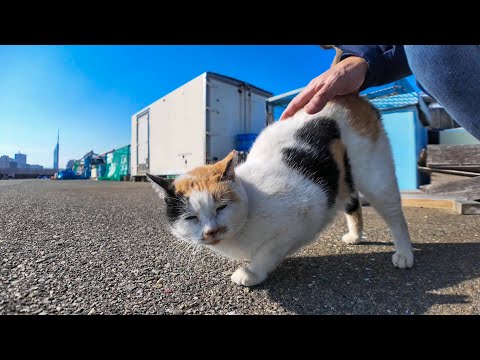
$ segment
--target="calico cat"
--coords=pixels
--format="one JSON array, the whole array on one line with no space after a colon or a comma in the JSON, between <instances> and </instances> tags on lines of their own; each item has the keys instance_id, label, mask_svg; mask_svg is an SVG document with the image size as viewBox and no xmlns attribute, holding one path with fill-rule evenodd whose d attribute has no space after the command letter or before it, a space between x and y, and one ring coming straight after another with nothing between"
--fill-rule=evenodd
<instances>
[{"instance_id":1,"label":"calico cat","mask_svg":"<svg viewBox=\"0 0 480 360\"><path fill-rule=\"evenodd\" d=\"M413 264L413 254L407 226L402 209L390 146L377 110L367 101L356 95L338 96L317 114L309 115L302 110L286 121L280 121L266 127L257 138L245 162L236 166L237 153L233 151L224 159L212 165L201 166L179 177L172 183L148 173L147 177L166 204L166 215L174 235L183 240L205 245L213 251L231 258L249 261L249 265L237 269L230 278L238 285L253 286L264 281L286 256L315 240L319 233L332 221L339 210L345 211L349 232L341 239L348 244L356 244L362 241L363 223L358 191L362 193L383 218L392 233L394 244L393 264L399 268L410 268Z\"/></svg>"}]
</instances>

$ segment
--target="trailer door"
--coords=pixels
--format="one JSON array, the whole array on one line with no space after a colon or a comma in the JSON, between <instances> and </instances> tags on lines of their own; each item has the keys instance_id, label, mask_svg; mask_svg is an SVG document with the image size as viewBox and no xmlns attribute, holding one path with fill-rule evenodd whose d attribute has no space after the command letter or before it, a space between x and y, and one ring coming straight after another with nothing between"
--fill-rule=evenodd
<instances>
[{"instance_id":1,"label":"trailer door","mask_svg":"<svg viewBox=\"0 0 480 360\"><path fill-rule=\"evenodd\" d=\"M149 170L149 111L147 111L137 116L137 175L145 175Z\"/></svg>"}]
</instances>

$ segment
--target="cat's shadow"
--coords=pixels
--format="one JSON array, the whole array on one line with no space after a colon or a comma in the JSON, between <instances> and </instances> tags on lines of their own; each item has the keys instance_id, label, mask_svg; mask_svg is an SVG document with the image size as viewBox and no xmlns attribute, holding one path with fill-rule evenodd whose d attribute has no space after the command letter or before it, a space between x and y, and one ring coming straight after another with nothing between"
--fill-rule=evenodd
<instances>
[{"instance_id":1,"label":"cat's shadow","mask_svg":"<svg viewBox=\"0 0 480 360\"><path fill-rule=\"evenodd\" d=\"M288 257L279 268L271 274L267 281L255 288L265 290L271 299L294 313L303 314L423 314L436 305L441 304L469 304L471 300L464 290L458 291L447 290L448 294L442 294L446 288L454 287L465 281L480 278L480 243L439 243L435 244L415 244L415 263L413 268L407 270L395 268L391 261L392 252L382 252L359 254L344 254L315 257ZM369 246L368 242L362 246Z\"/></svg>"}]
</instances>

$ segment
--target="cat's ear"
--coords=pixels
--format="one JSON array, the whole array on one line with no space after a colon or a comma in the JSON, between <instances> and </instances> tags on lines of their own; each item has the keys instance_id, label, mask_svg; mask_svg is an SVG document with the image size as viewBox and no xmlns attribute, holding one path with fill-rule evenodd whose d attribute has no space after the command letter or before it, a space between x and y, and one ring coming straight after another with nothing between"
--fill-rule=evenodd
<instances>
[{"instance_id":1,"label":"cat's ear","mask_svg":"<svg viewBox=\"0 0 480 360\"><path fill-rule=\"evenodd\" d=\"M166 179L156 176L153 175L146 173L147 178L156 192L158 193L161 198L165 199L167 197L173 197L175 192L173 184Z\"/></svg>"},{"instance_id":2,"label":"cat's ear","mask_svg":"<svg viewBox=\"0 0 480 360\"><path fill-rule=\"evenodd\" d=\"M222 161L218 163L219 169L222 175L221 176L220 181L234 181L235 177L235 170L234 170L237 164L237 160L238 156L236 151L234 150L228 154Z\"/></svg>"}]
</instances>

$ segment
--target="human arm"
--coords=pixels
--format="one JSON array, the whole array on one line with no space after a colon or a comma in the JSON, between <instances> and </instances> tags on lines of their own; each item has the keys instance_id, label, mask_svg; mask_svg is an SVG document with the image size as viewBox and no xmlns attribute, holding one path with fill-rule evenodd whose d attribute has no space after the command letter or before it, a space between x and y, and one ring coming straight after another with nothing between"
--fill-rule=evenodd
<instances>
[{"instance_id":1,"label":"human arm","mask_svg":"<svg viewBox=\"0 0 480 360\"><path fill-rule=\"evenodd\" d=\"M405 53L403 45L337 45L341 52L340 61L352 56L364 59L368 64L368 68L364 82L358 91L361 91L370 87L383 85L403 78L412 74Z\"/></svg>"},{"instance_id":2,"label":"human arm","mask_svg":"<svg viewBox=\"0 0 480 360\"><path fill-rule=\"evenodd\" d=\"M338 95L344 95L357 91L361 91L369 87L382 85L409 76L411 72L402 45L335 45L340 51L339 62L335 64L328 70L310 82L290 103L279 120L284 120L292 116L303 107L309 115L319 111L333 98Z\"/></svg>"}]
</instances>

